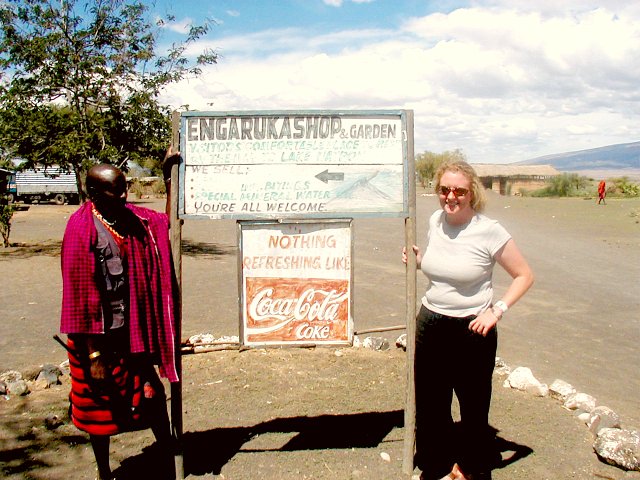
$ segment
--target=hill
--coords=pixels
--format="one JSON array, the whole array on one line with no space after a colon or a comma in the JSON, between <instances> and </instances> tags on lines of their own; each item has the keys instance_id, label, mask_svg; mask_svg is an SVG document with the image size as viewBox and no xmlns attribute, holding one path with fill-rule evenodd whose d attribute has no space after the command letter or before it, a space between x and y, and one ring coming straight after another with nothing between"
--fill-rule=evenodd
<instances>
[{"instance_id":1,"label":"hill","mask_svg":"<svg viewBox=\"0 0 640 480\"><path fill-rule=\"evenodd\" d=\"M595 172L617 172L621 175L629 174L634 175L640 173L640 141L631 143L620 144L585 150L548 155L514 163L513 165L527 165L548 164L553 166L560 171L582 172L586 171Z\"/></svg>"}]
</instances>

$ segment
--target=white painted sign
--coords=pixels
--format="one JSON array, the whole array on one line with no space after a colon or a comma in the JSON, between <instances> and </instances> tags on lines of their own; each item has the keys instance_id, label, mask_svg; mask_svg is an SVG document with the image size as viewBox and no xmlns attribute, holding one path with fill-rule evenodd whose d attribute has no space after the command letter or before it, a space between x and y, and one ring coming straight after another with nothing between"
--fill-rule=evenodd
<instances>
[{"instance_id":1,"label":"white painted sign","mask_svg":"<svg viewBox=\"0 0 640 480\"><path fill-rule=\"evenodd\" d=\"M351 279L352 275L350 222L346 221L317 223L240 223L241 235L241 280L242 342L247 345L300 344L349 344L352 340L351 301Z\"/></svg>"},{"instance_id":2,"label":"white painted sign","mask_svg":"<svg viewBox=\"0 0 640 480\"><path fill-rule=\"evenodd\" d=\"M379 112L371 114L347 112L295 112L218 114L203 112L184 112L182 116L181 152L184 160L181 170L180 215L244 219L358 216L399 216L406 213L408 207L405 178L407 134L403 112Z\"/></svg>"}]
</instances>

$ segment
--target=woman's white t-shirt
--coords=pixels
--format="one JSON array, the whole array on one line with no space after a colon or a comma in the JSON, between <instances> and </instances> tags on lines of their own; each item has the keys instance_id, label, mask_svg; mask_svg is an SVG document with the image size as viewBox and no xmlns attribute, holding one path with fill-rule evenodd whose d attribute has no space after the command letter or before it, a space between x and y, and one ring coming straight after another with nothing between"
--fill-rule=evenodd
<instances>
[{"instance_id":1,"label":"woman's white t-shirt","mask_svg":"<svg viewBox=\"0 0 640 480\"><path fill-rule=\"evenodd\" d=\"M449 225L446 221L446 213L442 210L438 210L430 217L427 238L427 245L420 268L430 281L422 301L423 305L434 312L454 317L462 317L479 314L491 305L493 296L492 277L496 254L507 242L512 237L498 222L478 213L466 224L458 226Z\"/></svg>"}]
</instances>

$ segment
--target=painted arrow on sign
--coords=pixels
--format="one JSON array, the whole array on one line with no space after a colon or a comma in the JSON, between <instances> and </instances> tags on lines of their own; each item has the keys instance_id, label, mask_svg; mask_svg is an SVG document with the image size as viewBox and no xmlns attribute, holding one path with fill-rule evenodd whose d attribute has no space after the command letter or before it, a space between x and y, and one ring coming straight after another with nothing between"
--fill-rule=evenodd
<instances>
[{"instance_id":1,"label":"painted arrow on sign","mask_svg":"<svg viewBox=\"0 0 640 480\"><path fill-rule=\"evenodd\" d=\"M328 183L329 180L336 181L343 181L344 179L344 173L332 172L330 173L327 168L326 170L314 176L325 183Z\"/></svg>"}]
</instances>

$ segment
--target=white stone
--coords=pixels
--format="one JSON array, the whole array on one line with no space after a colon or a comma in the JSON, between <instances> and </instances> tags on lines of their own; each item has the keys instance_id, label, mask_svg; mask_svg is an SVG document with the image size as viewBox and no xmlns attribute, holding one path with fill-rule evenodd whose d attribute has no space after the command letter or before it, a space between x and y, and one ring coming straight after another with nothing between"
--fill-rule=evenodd
<instances>
[{"instance_id":1,"label":"white stone","mask_svg":"<svg viewBox=\"0 0 640 480\"><path fill-rule=\"evenodd\" d=\"M367 337L363 342L362 346L376 351L389 350L389 343L387 339L383 337Z\"/></svg>"},{"instance_id":2,"label":"white stone","mask_svg":"<svg viewBox=\"0 0 640 480\"><path fill-rule=\"evenodd\" d=\"M569 396L564 403L564 407L571 410L580 410L586 412L591 412L596 406L596 400L593 396L583 393L578 392L570 395Z\"/></svg>"},{"instance_id":3,"label":"white stone","mask_svg":"<svg viewBox=\"0 0 640 480\"><path fill-rule=\"evenodd\" d=\"M497 367L502 367L507 366L506 362L500 357L498 356L496 356L494 362L494 366Z\"/></svg>"},{"instance_id":4,"label":"white stone","mask_svg":"<svg viewBox=\"0 0 640 480\"><path fill-rule=\"evenodd\" d=\"M494 374L502 376L507 376L511 373L511 369L501 357L497 356L495 357L494 370Z\"/></svg>"},{"instance_id":5,"label":"white stone","mask_svg":"<svg viewBox=\"0 0 640 480\"><path fill-rule=\"evenodd\" d=\"M541 388L542 384L537 380L530 369L526 367L516 367L509 375L505 381L505 386L524 391L526 391L531 388Z\"/></svg>"},{"instance_id":6,"label":"white stone","mask_svg":"<svg viewBox=\"0 0 640 480\"><path fill-rule=\"evenodd\" d=\"M4 372L0 374L0 381L3 381L8 384L9 383L15 382L23 379L23 377L21 373L17 371L13 370L9 370Z\"/></svg>"},{"instance_id":7,"label":"white stone","mask_svg":"<svg viewBox=\"0 0 640 480\"><path fill-rule=\"evenodd\" d=\"M395 344L397 348L401 348L406 351L407 343L407 335L405 334L401 334L396 340Z\"/></svg>"},{"instance_id":8,"label":"white stone","mask_svg":"<svg viewBox=\"0 0 640 480\"><path fill-rule=\"evenodd\" d=\"M549 388L549 392L551 397L559 400L564 403L569 396L576 393L576 389L570 384L565 381L556 378Z\"/></svg>"},{"instance_id":9,"label":"white stone","mask_svg":"<svg viewBox=\"0 0 640 480\"><path fill-rule=\"evenodd\" d=\"M586 412L578 410L578 416L577 414L578 419L579 419L587 425L591 417L591 414L588 412Z\"/></svg>"},{"instance_id":10,"label":"white stone","mask_svg":"<svg viewBox=\"0 0 640 480\"><path fill-rule=\"evenodd\" d=\"M539 383L541 384L535 385L530 385L526 387L525 391L528 393L538 397L545 397L548 395L549 391L549 387L545 384Z\"/></svg>"},{"instance_id":11,"label":"white stone","mask_svg":"<svg viewBox=\"0 0 640 480\"><path fill-rule=\"evenodd\" d=\"M594 443L594 449L599 458L606 463L620 467L629 470L640 470L640 435L638 431L633 431L610 428L603 428L600 431Z\"/></svg>"},{"instance_id":12,"label":"white stone","mask_svg":"<svg viewBox=\"0 0 640 480\"><path fill-rule=\"evenodd\" d=\"M390 455L386 452L382 452L381 451L380 456L385 462L390 462L391 460Z\"/></svg>"},{"instance_id":13,"label":"white stone","mask_svg":"<svg viewBox=\"0 0 640 480\"><path fill-rule=\"evenodd\" d=\"M20 396L29 394L30 392L26 381L20 379L13 382L7 382L7 394L14 396Z\"/></svg>"},{"instance_id":14,"label":"white stone","mask_svg":"<svg viewBox=\"0 0 640 480\"><path fill-rule=\"evenodd\" d=\"M590 412L588 421L586 422L589 429L595 436L597 433L604 428L621 428L621 420L618 414L608 407L604 406L597 406Z\"/></svg>"},{"instance_id":15,"label":"white stone","mask_svg":"<svg viewBox=\"0 0 640 480\"><path fill-rule=\"evenodd\" d=\"M215 339L213 335L208 333L206 334L199 334L193 335L188 339L187 343L191 345L195 345L208 343L212 343Z\"/></svg>"}]
</instances>

